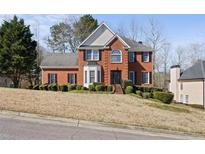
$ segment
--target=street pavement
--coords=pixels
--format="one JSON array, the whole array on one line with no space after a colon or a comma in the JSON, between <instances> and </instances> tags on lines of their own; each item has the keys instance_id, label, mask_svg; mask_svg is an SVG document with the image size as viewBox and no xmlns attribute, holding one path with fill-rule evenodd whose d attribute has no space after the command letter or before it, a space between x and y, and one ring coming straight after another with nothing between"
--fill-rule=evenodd
<instances>
[{"instance_id":1,"label":"street pavement","mask_svg":"<svg viewBox=\"0 0 205 154\"><path fill-rule=\"evenodd\" d=\"M104 127L100 126L95 126L83 124L78 124L76 127L75 125L60 121L46 119L42 119L27 117L23 117L15 115L0 115L0 139L3 140L150 140L181 139L199 139L193 136L166 134L153 132L142 130L132 130L128 129L116 128L105 126Z\"/></svg>"}]
</instances>

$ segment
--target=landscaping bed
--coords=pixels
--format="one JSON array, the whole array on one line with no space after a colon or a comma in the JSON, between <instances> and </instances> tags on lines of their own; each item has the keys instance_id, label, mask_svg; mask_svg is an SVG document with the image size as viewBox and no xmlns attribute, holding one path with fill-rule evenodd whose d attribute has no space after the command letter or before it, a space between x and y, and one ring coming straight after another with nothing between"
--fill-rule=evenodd
<instances>
[{"instance_id":1,"label":"landscaping bed","mask_svg":"<svg viewBox=\"0 0 205 154\"><path fill-rule=\"evenodd\" d=\"M158 101L147 99L138 98L135 94L131 95L100 94L76 93L66 92L56 91L58 92L50 91L27 90L25 89L0 88L0 110L7 110L25 112L56 116L70 118L94 121L103 122L122 124L146 127L169 129L170 130L181 131L193 133L199 133L205 135L205 114L204 110L200 109L193 108L185 105L177 104L165 104Z\"/></svg>"}]
</instances>

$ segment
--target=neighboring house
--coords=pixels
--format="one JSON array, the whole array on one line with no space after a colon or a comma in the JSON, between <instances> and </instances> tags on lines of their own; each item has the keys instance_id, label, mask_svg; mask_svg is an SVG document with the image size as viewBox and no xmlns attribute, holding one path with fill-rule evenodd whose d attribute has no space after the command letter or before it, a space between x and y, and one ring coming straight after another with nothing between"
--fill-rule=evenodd
<instances>
[{"instance_id":1,"label":"neighboring house","mask_svg":"<svg viewBox=\"0 0 205 154\"><path fill-rule=\"evenodd\" d=\"M9 78L5 77L0 77L0 87L10 87L14 84L13 83Z\"/></svg>"},{"instance_id":2,"label":"neighboring house","mask_svg":"<svg viewBox=\"0 0 205 154\"><path fill-rule=\"evenodd\" d=\"M200 105L204 107L205 107L205 61L200 61L189 68L182 72L181 73L180 66L178 65L172 66L170 72L170 89L169 89L173 94L174 92L174 99L176 102L180 102L186 104L193 104Z\"/></svg>"},{"instance_id":3,"label":"neighboring house","mask_svg":"<svg viewBox=\"0 0 205 154\"><path fill-rule=\"evenodd\" d=\"M88 87L91 83L96 82L103 82L107 84L117 84L121 83L121 80L132 80L133 84L140 85L146 85L150 86L153 82L152 74L153 68L152 55L153 49L142 44L142 42L137 42L120 36L115 33L104 23L102 23L87 38L79 45L77 53L68 53L62 54L60 53L52 54L45 56L43 60L41 65L42 73L42 83L56 83L61 84L70 83L74 83Z\"/></svg>"}]
</instances>

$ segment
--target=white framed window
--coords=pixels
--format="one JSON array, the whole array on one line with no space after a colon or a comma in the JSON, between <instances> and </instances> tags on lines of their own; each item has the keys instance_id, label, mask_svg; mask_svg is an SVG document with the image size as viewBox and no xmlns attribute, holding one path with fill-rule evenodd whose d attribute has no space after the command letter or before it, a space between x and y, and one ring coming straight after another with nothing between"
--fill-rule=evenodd
<instances>
[{"instance_id":1,"label":"white framed window","mask_svg":"<svg viewBox=\"0 0 205 154\"><path fill-rule=\"evenodd\" d=\"M68 82L72 84L75 84L76 82L76 74L72 73L70 74L68 74Z\"/></svg>"},{"instance_id":2,"label":"white framed window","mask_svg":"<svg viewBox=\"0 0 205 154\"><path fill-rule=\"evenodd\" d=\"M122 61L122 52L120 50L116 49L114 49L113 51L112 49L111 56L111 63L121 63Z\"/></svg>"},{"instance_id":3,"label":"white framed window","mask_svg":"<svg viewBox=\"0 0 205 154\"><path fill-rule=\"evenodd\" d=\"M183 95L181 93L180 98L180 102L183 103Z\"/></svg>"},{"instance_id":4,"label":"white framed window","mask_svg":"<svg viewBox=\"0 0 205 154\"><path fill-rule=\"evenodd\" d=\"M150 82L150 72L142 72L142 80L143 84L149 84Z\"/></svg>"},{"instance_id":5,"label":"white framed window","mask_svg":"<svg viewBox=\"0 0 205 154\"><path fill-rule=\"evenodd\" d=\"M57 83L57 74L53 73L49 73L48 76L48 84Z\"/></svg>"},{"instance_id":6,"label":"white framed window","mask_svg":"<svg viewBox=\"0 0 205 154\"><path fill-rule=\"evenodd\" d=\"M135 53L133 52L128 52L129 63L130 62L135 62Z\"/></svg>"},{"instance_id":7,"label":"white framed window","mask_svg":"<svg viewBox=\"0 0 205 154\"><path fill-rule=\"evenodd\" d=\"M96 82L95 81L95 71L91 71L89 72L90 74L90 83Z\"/></svg>"},{"instance_id":8,"label":"white framed window","mask_svg":"<svg viewBox=\"0 0 205 154\"><path fill-rule=\"evenodd\" d=\"M185 95L185 103L188 103L189 99L189 96L187 95Z\"/></svg>"},{"instance_id":9,"label":"white framed window","mask_svg":"<svg viewBox=\"0 0 205 154\"><path fill-rule=\"evenodd\" d=\"M183 83L181 83L180 86L180 90L183 90Z\"/></svg>"},{"instance_id":10,"label":"white framed window","mask_svg":"<svg viewBox=\"0 0 205 154\"><path fill-rule=\"evenodd\" d=\"M131 80L134 85L135 83L135 72L133 71L129 71L129 80Z\"/></svg>"},{"instance_id":11,"label":"white framed window","mask_svg":"<svg viewBox=\"0 0 205 154\"><path fill-rule=\"evenodd\" d=\"M86 50L85 53L85 60L90 61L95 61L99 60L99 50Z\"/></svg>"},{"instance_id":12,"label":"white framed window","mask_svg":"<svg viewBox=\"0 0 205 154\"><path fill-rule=\"evenodd\" d=\"M142 62L149 62L150 60L150 56L149 52L142 52Z\"/></svg>"}]
</instances>

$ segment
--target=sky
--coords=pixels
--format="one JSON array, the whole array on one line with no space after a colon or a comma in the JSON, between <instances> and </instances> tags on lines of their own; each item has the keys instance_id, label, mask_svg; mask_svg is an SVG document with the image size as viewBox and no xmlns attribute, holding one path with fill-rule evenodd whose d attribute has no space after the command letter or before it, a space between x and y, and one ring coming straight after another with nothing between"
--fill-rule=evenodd
<instances>
[{"instance_id":1,"label":"sky","mask_svg":"<svg viewBox=\"0 0 205 154\"><path fill-rule=\"evenodd\" d=\"M135 20L139 26L143 26L147 24L149 18L153 18L157 20L160 24L162 28L162 31L167 41L171 43L173 49L180 45L185 47L189 43L201 43L205 42L205 15L182 15L175 14L171 15L165 14L156 15L142 14L93 14L93 17L97 19L99 23L103 22L103 21L107 23L112 29L116 30L119 26L123 25L127 30L129 27L129 25L132 20ZM36 27L39 27L39 33L40 43L45 47L47 47L45 39L49 36L50 27L55 24L66 19L78 18L82 15L71 15L67 14L63 15L59 14L48 15L44 14L45 15L35 14L26 14L24 15L16 15L19 17L24 19L26 24L29 24L31 27L31 31L36 35ZM10 19L14 15L0 15L0 25L4 19Z\"/></svg>"}]
</instances>

